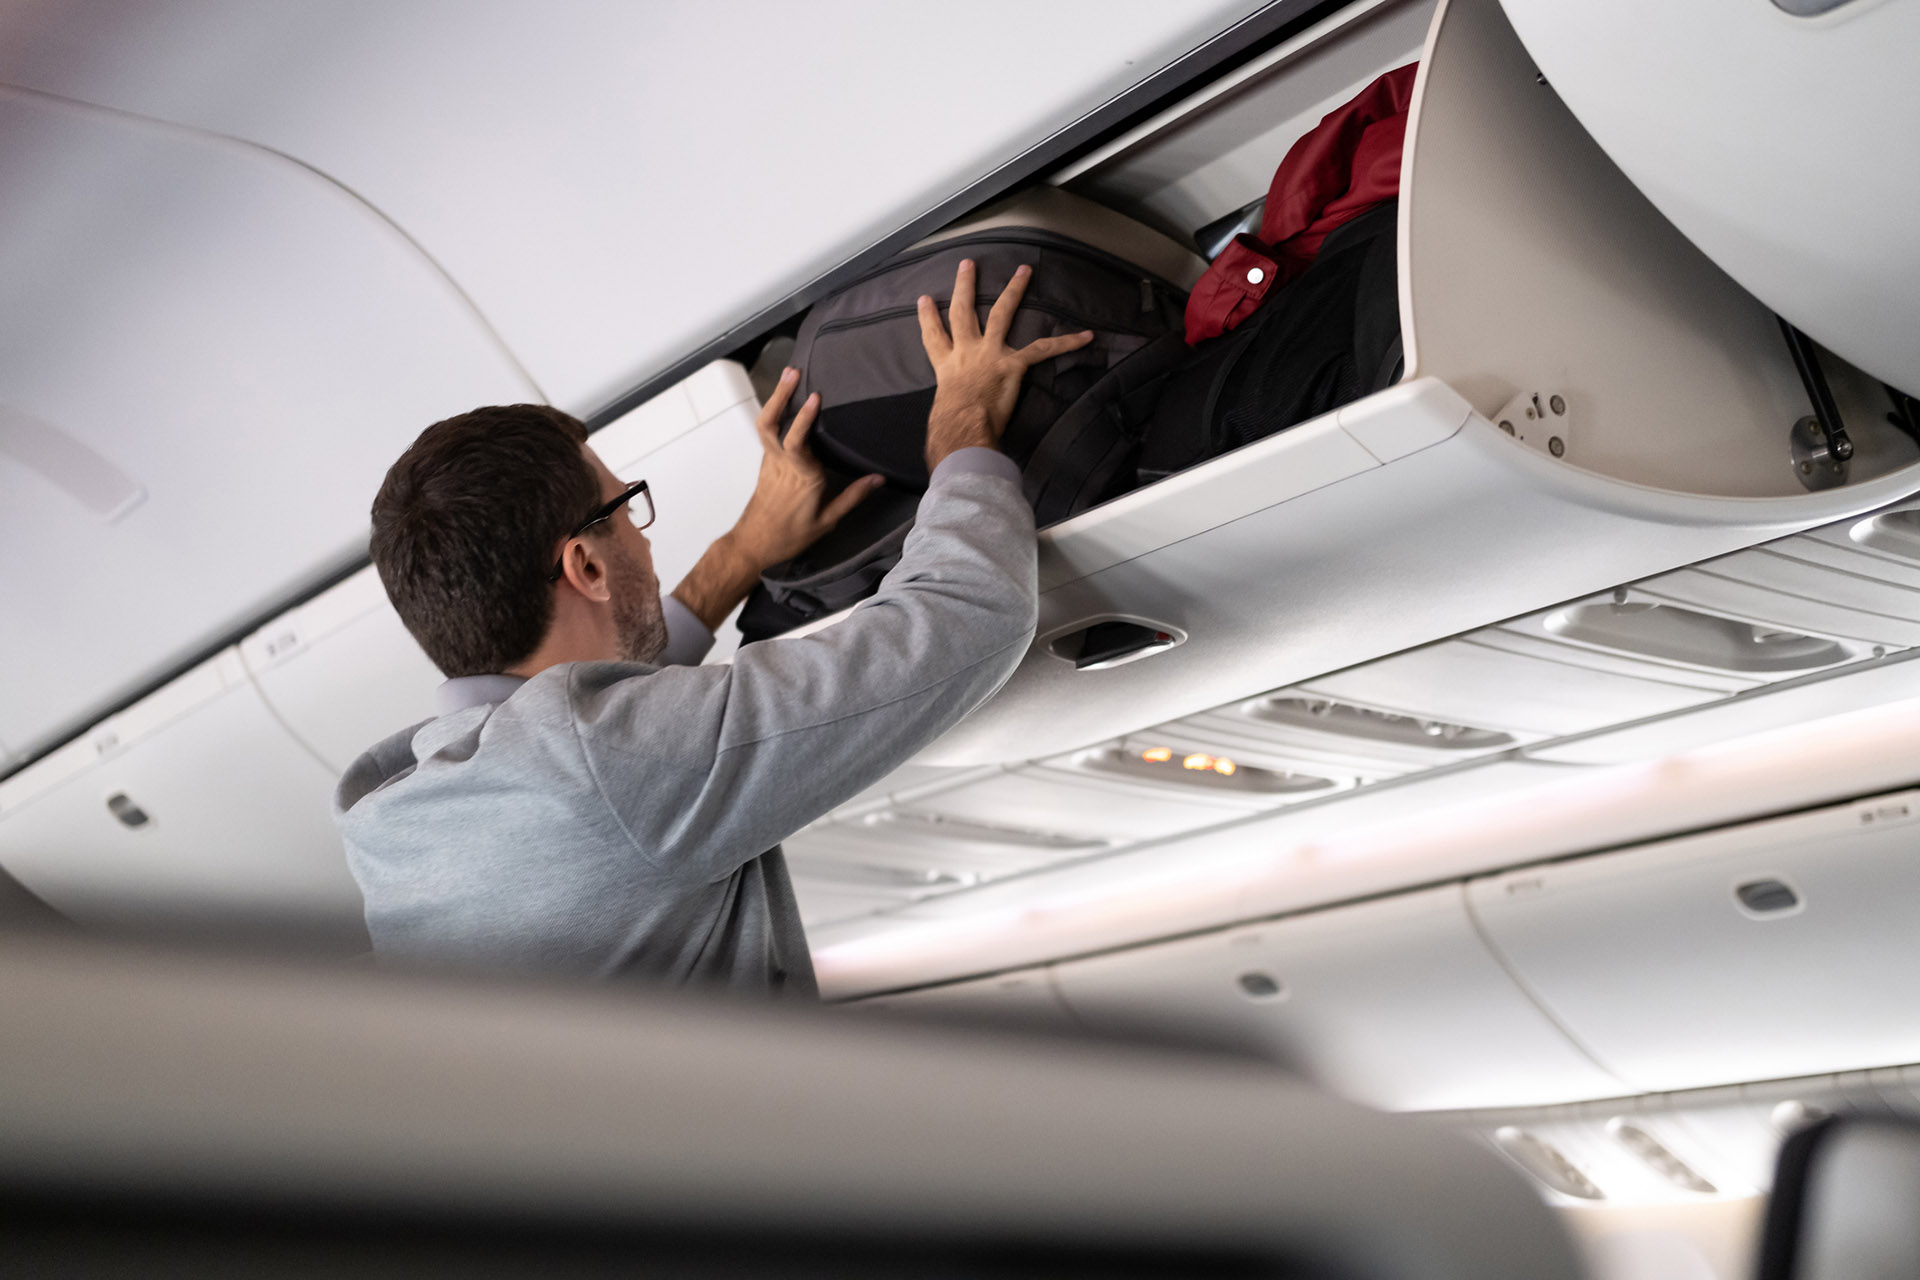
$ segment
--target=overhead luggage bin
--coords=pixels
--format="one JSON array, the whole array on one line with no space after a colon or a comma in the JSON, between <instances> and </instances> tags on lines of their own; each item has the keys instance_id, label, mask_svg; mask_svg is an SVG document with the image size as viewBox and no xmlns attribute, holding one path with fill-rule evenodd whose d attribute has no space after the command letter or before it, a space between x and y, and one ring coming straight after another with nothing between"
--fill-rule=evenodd
<instances>
[{"instance_id":1,"label":"overhead luggage bin","mask_svg":"<svg viewBox=\"0 0 1920 1280\"><path fill-rule=\"evenodd\" d=\"M246 638L238 648L247 670L272 712L300 742L337 776L382 737L437 715L432 694L443 678L409 635L388 600L375 570L369 566Z\"/></svg>"},{"instance_id":2,"label":"overhead luggage bin","mask_svg":"<svg viewBox=\"0 0 1920 1280\"><path fill-rule=\"evenodd\" d=\"M1407 373L1401 384L1059 523L1041 534L1041 622L1035 647L1001 693L920 757L922 764L984 764L1072 750L1772 539L1874 510L1920 489L1920 449L1893 425L1857 414L1849 483L1808 492L1789 458L1789 432L1810 405L1774 316L1693 246L1616 168L1542 80L1494 0L1452 0L1438 9L1422 56L1403 168L1399 214L1400 300ZM1052 652L1056 640L1115 617L1161 628L1181 640L1124 665L1082 670ZM1201 132L1214 99L1164 127Z\"/></svg>"},{"instance_id":3,"label":"overhead luggage bin","mask_svg":"<svg viewBox=\"0 0 1920 1280\"><path fill-rule=\"evenodd\" d=\"M1857 1070L1920 1060L1920 1000L1911 977L1920 963L1910 908L1920 884L1920 793L1906 792L1621 852L1562 862L1469 882L1469 903L1490 945L1563 1028L1607 1067L1648 1090L1684 1089L1746 1078Z\"/></svg>"},{"instance_id":4,"label":"overhead luggage bin","mask_svg":"<svg viewBox=\"0 0 1920 1280\"><path fill-rule=\"evenodd\" d=\"M82 925L270 929L283 941L301 937L347 953L367 949L361 904L328 809L332 772L286 733L260 698L237 651L227 650L0 785L0 866L46 902Z\"/></svg>"},{"instance_id":5,"label":"overhead luggage bin","mask_svg":"<svg viewBox=\"0 0 1920 1280\"><path fill-rule=\"evenodd\" d=\"M1283 1060L1296 1062L1326 1086L1368 1104L1398 1110L1448 1109L1615 1094L1629 1086L1595 1065L1528 1000L1475 935L1458 884L1053 966L1054 982L1072 1013L1089 1027L1127 1027L1154 1021L1252 1031Z\"/></svg>"},{"instance_id":6,"label":"overhead luggage bin","mask_svg":"<svg viewBox=\"0 0 1920 1280\"><path fill-rule=\"evenodd\" d=\"M1920 174L1908 160L1920 127L1920 98L1912 72L1913 51L1920 46L1920 12L1909 4L1851 0L1714 0L1677 6L1657 0L1504 0L1504 8L1541 71L1594 138L1649 198L1704 252L1763 301L1847 360L1912 394L1920 384L1920 243L1910 213L1920 202Z\"/></svg>"}]
</instances>

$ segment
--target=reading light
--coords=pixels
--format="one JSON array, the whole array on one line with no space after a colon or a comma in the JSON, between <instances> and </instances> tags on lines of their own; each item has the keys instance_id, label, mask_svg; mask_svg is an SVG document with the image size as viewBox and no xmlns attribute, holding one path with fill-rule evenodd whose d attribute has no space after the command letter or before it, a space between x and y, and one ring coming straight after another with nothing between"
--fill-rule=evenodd
<instances>
[{"instance_id":1,"label":"reading light","mask_svg":"<svg viewBox=\"0 0 1920 1280\"><path fill-rule=\"evenodd\" d=\"M1187 770L1198 771L1204 771L1212 769L1215 763L1213 757L1203 753L1196 753L1186 757L1182 762L1182 767Z\"/></svg>"},{"instance_id":2,"label":"reading light","mask_svg":"<svg viewBox=\"0 0 1920 1280\"><path fill-rule=\"evenodd\" d=\"M1155 747L1144 751L1141 758L1147 763L1165 763L1171 761L1173 753L1170 747Z\"/></svg>"}]
</instances>

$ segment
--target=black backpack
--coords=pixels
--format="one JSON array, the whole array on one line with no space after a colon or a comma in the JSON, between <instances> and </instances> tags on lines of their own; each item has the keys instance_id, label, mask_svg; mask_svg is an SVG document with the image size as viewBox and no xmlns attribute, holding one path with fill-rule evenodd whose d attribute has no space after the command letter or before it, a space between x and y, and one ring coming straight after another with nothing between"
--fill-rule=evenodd
<instances>
[{"instance_id":1,"label":"black backpack","mask_svg":"<svg viewBox=\"0 0 1920 1280\"><path fill-rule=\"evenodd\" d=\"M1399 310L1396 243L1397 201L1386 201L1331 232L1306 272L1264 298L1260 306L1235 329L1198 345L1186 365L1165 380L1150 418L1144 425L1138 460L1138 483L1150 482L1332 410L1396 382L1404 366Z\"/></svg>"},{"instance_id":2,"label":"black backpack","mask_svg":"<svg viewBox=\"0 0 1920 1280\"><path fill-rule=\"evenodd\" d=\"M1183 339L1184 290L1156 273L1071 237L1036 227L996 226L910 250L814 308L800 327L790 362L802 371L792 405L820 390L823 404L809 443L837 490L861 475L877 473L887 480L832 532L794 560L769 569L739 619L746 640L763 639L848 606L870 594L898 558L929 477L924 462L925 428L936 387L921 341L915 299L931 294L945 311L960 260L974 259L981 320L1021 263L1035 270L1007 341L1016 348L1041 337L1092 329L1096 339L1087 346L1030 370L1001 445L1020 468L1039 524L1053 523L1136 485L1138 439L1160 381L1192 356Z\"/></svg>"}]
</instances>

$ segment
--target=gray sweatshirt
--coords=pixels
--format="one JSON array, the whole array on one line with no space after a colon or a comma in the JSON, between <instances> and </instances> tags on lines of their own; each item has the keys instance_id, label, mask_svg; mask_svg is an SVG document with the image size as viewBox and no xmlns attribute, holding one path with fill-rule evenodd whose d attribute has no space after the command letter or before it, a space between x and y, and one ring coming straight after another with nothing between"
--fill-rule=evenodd
<instances>
[{"instance_id":1,"label":"gray sweatshirt","mask_svg":"<svg viewBox=\"0 0 1920 1280\"><path fill-rule=\"evenodd\" d=\"M936 468L900 562L874 596L837 625L808 636L774 639L743 648L728 665L659 667L617 662L562 664L523 681L501 675L448 682L455 710L384 739L352 764L336 789L335 813L377 954L390 958L713 984L745 991L814 994L814 973L779 840L876 782L942 733L1003 684L1026 651L1036 620L1035 529L1012 462L991 450L964 449Z\"/></svg>"}]
</instances>

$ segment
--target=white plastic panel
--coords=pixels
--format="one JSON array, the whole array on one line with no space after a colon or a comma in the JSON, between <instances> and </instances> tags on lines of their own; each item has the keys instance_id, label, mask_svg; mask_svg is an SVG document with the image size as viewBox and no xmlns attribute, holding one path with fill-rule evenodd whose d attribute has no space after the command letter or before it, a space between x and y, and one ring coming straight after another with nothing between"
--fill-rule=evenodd
<instances>
[{"instance_id":1,"label":"white plastic panel","mask_svg":"<svg viewBox=\"0 0 1920 1280\"><path fill-rule=\"evenodd\" d=\"M1329 1087L1371 1105L1410 1110L1480 1106L1618 1093L1624 1084L1592 1064L1513 984L1474 933L1457 886L1449 886L1055 966L1055 981L1072 1012L1090 1026L1125 1026L1152 1020L1208 1024L1267 1043Z\"/></svg>"},{"instance_id":2,"label":"white plastic panel","mask_svg":"<svg viewBox=\"0 0 1920 1280\"><path fill-rule=\"evenodd\" d=\"M1778 689L1767 688L1660 720L1530 749L1531 758L1575 764L1606 764L1655 759L1705 746L1920 697L1920 659L1868 664L1809 683Z\"/></svg>"},{"instance_id":3,"label":"white plastic panel","mask_svg":"<svg viewBox=\"0 0 1920 1280\"><path fill-rule=\"evenodd\" d=\"M443 678L402 625L371 566L243 640L239 651L268 706L291 733L337 774L384 736L437 715L433 694Z\"/></svg>"},{"instance_id":4,"label":"white plastic panel","mask_svg":"<svg viewBox=\"0 0 1920 1280\"><path fill-rule=\"evenodd\" d=\"M1874 572L1885 560L1866 554L1847 555L1828 544L1814 542L1804 536L1720 558L1636 584L1635 593L1652 599L1699 606L1731 616L1813 634L1841 637L1889 648L1920 645L1920 587L1885 578ZM1810 545L1814 550L1810 559L1800 553Z\"/></svg>"},{"instance_id":5,"label":"white plastic panel","mask_svg":"<svg viewBox=\"0 0 1920 1280\"><path fill-rule=\"evenodd\" d=\"M1920 95L1912 90L1911 53L1920 43L1920 13L1910 4L1856 0L1818 18L1792 18L1774 4L1716 0L1677 5L1660 0L1503 0L1528 51L1592 136L1679 229L1757 296L1844 357L1911 392L1920 380L1920 248L1907 212L1920 202L1920 178L1911 165L1887 163L1888 149L1920 135Z\"/></svg>"},{"instance_id":6,"label":"white plastic panel","mask_svg":"<svg viewBox=\"0 0 1920 1280\"><path fill-rule=\"evenodd\" d=\"M1251 807L1223 802L1212 796L1191 796L1145 786L1132 786L1058 769L1031 767L995 774L983 780L926 796L897 807L907 812L939 815L970 821L1023 828L1065 836L1102 838L1119 843L1131 843L1211 826L1245 815Z\"/></svg>"},{"instance_id":7,"label":"white plastic panel","mask_svg":"<svg viewBox=\"0 0 1920 1280\"><path fill-rule=\"evenodd\" d=\"M87 767L26 771L9 780L0 801L0 865L48 903L82 924L173 920L260 924L278 921L317 931L347 951L366 948L360 901L329 814L333 775L281 729L246 678L236 653L229 651L75 744L98 754ZM136 828L121 824L106 804L115 795L125 795L148 819Z\"/></svg>"},{"instance_id":8,"label":"white plastic panel","mask_svg":"<svg viewBox=\"0 0 1920 1280\"><path fill-rule=\"evenodd\" d=\"M1920 962L1909 906L1920 891L1920 793L1909 792L1620 853L1555 864L1471 883L1470 902L1488 937L1525 984L1581 1043L1621 1076L1649 1089L1688 1088L1747 1078L1857 1069L1920 1059L1920 993L1910 979ZM1736 886L1773 878L1791 886L1799 905L1759 916L1736 901Z\"/></svg>"},{"instance_id":9,"label":"white plastic panel","mask_svg":"<svg viewBox=\"0 0 1920 1280\"><path fill-rule=\"evenodd\" d=\"M417 248L351 194L288 159L247 145L10 90L0 92L0 289L9 301L0 318L0 598L44 606L8 608L0 618L0 736L20 752L44 745L364 549L369 504L387 467L429 422L483 403L537 398L464 298ZM104 467L145 495L115 506L87 478ZM62 461L86 454L99 462L76 480ZM72 564L89 565L89 590L73 591Z\"/></svg>"},{"instance_id":10,"label":"white plastic panel","mask_svg":"<svg viewBox=\"0 0 1920 1280\"><path fill-rule=\"evenodd\" d=\"M1681 671L1658 680L1557 660L1548 654L1511 652L1468 637L1419 648L1301 685L1304 690L1414 715L1498 729L1526 740L1567 734L1710 702L1727 692L1690 682Z\"/></svg>"},{"instance_id":11,"label":"white plastic panel","mask_svg":"<svg viewBox=\"0 0 1920 1280\"><path fill-rule=\"evenodd\" d=\"M924 764L986 764L1073 749L1279 688L1300 685L1334 671L1886 504L1905 495L1920 478L1896 475L1842 489L1760 502L1662 493L1595 477L1522 447L1477 415L1451 434L1439 435L1441 401L1461 404L1442 384L1404 384L1357 403L1336 416L1411 414L1433 425L1438 440L1390 461L1324 477L1303 493L1287 464L1295 443L1310 452L1323 447L1326 418L1288 431L1107 504L1043 534L1039 635L1049 637L1103 615L1142 617L1186 632L1186 642L1147 659L1100 671L1079 671L1036 646L1000 693L918 758ZM1559 718L1530 732L1562 732L1697 702L1698 673L1679 677L1680 693L1600 708L1616 719ZM1354 700L1472 725L1483 714L1471 703L1448 713L1354 692ZM1261 488L1270 485L1275 502L1260 507Z\"/></svg>"},{"instance_id":12,"label":"white plastic panel","mask_svg":"<svg viewBox=\"0 0 1920 1280\"><path fill-rule=\"evenodd\" d=\"M267 11L239 0L111 0L82 14L50 0L19 0L9 27L24 34L0 51L0 80L244 137L300 158L362 194L424 244L495 322L556 405L585 411L805 285L1253 12L1261 0L1211 0L1171 7L1155 0L1073 0L1037 7L1019 0L981 0L961 22L945 9L858 0L821 11L763 5L550 5L518 0L343 7L328 0L292 0ZM977 71L968 111L933 110L928 68L932 59Z\"/></svg>"}]
</instances>

